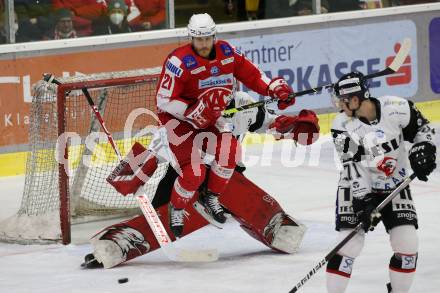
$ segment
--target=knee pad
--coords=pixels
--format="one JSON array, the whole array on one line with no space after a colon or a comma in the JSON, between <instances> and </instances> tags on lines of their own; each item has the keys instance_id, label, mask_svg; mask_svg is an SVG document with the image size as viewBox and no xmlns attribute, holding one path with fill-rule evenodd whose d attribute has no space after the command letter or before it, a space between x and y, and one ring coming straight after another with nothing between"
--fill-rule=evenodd
<instances>
[{"instance_id":1,"label":"knee pad","mask_svg":"<svg viewBox=\"0 0 440 293\"><path fill-rule=\"evenodd\" d=\"M335 254L332 258L330 258L327 264L327 270L326 270L328 273L340 275L344 277L349 278L351 277L352 269L354 262L355 259L351 257L343 256L339 254Z\"/></svg>"},{"instance_id":2,"label":"knee pad","mask_svg":"<svg viewBox=\"0 0 440 293\"><path fill-rule=\"evenodd\" d=\"M347 243L339 250L338 254L352 258L355 258L359 256L362 249L364 245L365 233L362 231L360 231ZM343 230L339 232L339 235L338 240L340 241L346 237L352 230L348 230Z\"/></svg>"}]
</instances>

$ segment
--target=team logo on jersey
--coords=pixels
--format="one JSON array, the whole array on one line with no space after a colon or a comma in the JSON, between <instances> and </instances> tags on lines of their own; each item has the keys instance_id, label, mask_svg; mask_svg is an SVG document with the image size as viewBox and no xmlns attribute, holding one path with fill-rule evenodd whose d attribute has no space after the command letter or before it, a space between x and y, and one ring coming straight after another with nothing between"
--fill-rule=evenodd
<instances>
[{"instance_id":1,"label":"team logo on jersey","mask_svg":"<svg viewBox=\"0 0 440 293\"><path fill-rule=\"evenodd\" d=\"M198 99L202 99L211 109L221 111L225 109L232 99L232 92L230 89L222 87L214 87L209 89L208 89L201 93L198 97Z\"/></svg>"},{"instance_id":2,"label":"team logo on jersey","mask_svg":"<svg viewBox=\"0 0 440 293\"><path fill-rule=\"evenodd\" d=\"M167 61L166 66L167 70L174 74L175 75L179 77L182 75L183 71L183 70L175 65L170 61Z\"/></svg>"},{"instance_id":3,"label":"team logo on jersey","mask_svg":"<svg viewBox=\"0 0 440 293\"><path fill-rule=\"evenodd\" d=\"M198 65L196 60L194 56L192 55L187 55L183 57L183 63L184 63L186 68L188 69L192 69L194 68Z\"/></svg>"},{"instance_id":4,"label":"team logo on jersey","mask_svg":"<svg viewBox=\"0 0 440 293\"><path fill-rule=\"evenodd\" d=\"M217 66L213 66L210 71L212 75L218 75L220 71L218 67Z\"/></svg>"},{"instance_id":5,"label":"team logo on jersey","mask_svg":"<svg viewBox=\"0 0 440 293\"><path fill-rule=\"evenodd\" d=\"M225 56L231 56L233 53L231 46L230 46L227 44L221 44L220 47L222 51Z\"/></svg>"},{"instance_id":6,"label":"team logo on jersey","mask_svg":"<svg viewBox=\"0 0 440 293\"><path fill-rule=\"evenodd\" d=\"M227 74L225 75L221 75L213 77L209 77L209 78L203 80L199 80L199 89L202 89L212 87L223 86L232 85L233 83L233 79L232 74Z\"/></svg>"},{"instance_id":7,"label":"team logo on jersey","mask_svg":"<svg viewBox=\"0 0 440 293\"><path fill-rule=\"evenodd\" d=\"M381 171L388 177L393 174L396 168L397 162L397 160L391 157L384 157L377 165L377 169Z\"/></svg>"}]
</instances>

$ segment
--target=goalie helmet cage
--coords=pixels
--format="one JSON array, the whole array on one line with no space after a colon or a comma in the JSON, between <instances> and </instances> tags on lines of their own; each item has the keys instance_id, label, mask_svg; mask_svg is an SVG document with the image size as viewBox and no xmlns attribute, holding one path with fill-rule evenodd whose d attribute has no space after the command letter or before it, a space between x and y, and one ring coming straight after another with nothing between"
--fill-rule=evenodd
<instances>
[{"instance_id":1,"label":"goalie helmet cage","mask_svg":"<svg viewBox=\"0 0 440 293\"><path fill-rule=\"evenodd\" d=\"M102 73L70 77L58 78L59 85L41 80L33 86L33 98L30 111L29 150L26 162L26 173L22 201L17 214L0 223L0 241L25 244L62 242L67 245L71 240L71 224L130 215L140 213L135 197L122 197L104 180L119 162L91 109L82 90L87 89L123 155L127 154L135 140L147 146L151 138L151 133L142 135L146 127L158 124L154 115L147 115L145 109L156 112L155 92L161 68L150 69ZM157 185L146 188L155 189L148 192L154 192Z\"/></svg>"}]
</instances>

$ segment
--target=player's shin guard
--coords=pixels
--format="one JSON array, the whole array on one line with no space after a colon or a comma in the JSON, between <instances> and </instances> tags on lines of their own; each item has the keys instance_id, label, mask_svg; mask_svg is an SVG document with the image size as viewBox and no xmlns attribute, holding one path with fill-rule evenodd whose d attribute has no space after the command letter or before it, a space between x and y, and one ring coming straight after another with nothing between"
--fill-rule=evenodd
<instances>
[{"instance_id":1,"label":"player's shin guard","mask_svg":"<svg viewBox=\"0 0 440 293\"><path fill-rule=\"evenodd\" d=\"M352 273L352 269L354 261L354 258L340 255L336 254L328 261L327 266L327 275L326 279L327 283L327 292L332 293L341 293L345 292L347 286Z\"/></svg>"}]
</instances>

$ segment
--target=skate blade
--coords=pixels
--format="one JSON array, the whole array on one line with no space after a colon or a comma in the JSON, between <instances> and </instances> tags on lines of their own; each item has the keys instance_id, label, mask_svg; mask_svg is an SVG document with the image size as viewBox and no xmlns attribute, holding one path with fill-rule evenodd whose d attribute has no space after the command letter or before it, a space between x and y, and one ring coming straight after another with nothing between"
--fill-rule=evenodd
<instances>
[{"instance_id":1,"label":"skate blade","mask_svg":"<svg viewBox=\"0 0 440 293\"><path fill-rule=\"evenodd\" d=\"M224 228L224 224L218 222L208 213L206 211L203 205L201 205L197 200L193 205L196 211L206 220L211 224L216 227L220 229L222 229Z\"/></svg>"}]
</instances>

